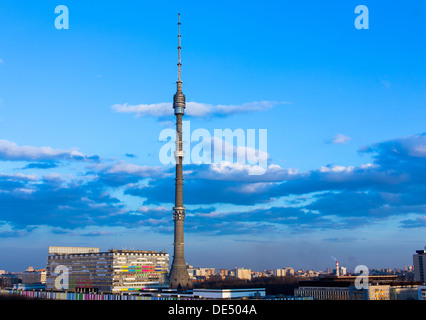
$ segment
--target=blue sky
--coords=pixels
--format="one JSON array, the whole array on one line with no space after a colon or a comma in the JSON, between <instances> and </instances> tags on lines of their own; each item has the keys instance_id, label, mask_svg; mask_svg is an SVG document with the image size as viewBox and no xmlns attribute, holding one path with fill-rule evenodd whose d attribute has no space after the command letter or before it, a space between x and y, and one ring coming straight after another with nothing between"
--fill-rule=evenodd
<instances>
[{"instance_id":1,"label":"blue sky","mask_svg":"<svg viewBox=\"0 0 426 320\"><path fill-rule=\"evenodd\" d=\"M173 166L161 164L158 153L165 142L159 141L160 131L173 126L174 118L168 107L176 90L177 66L177 12L182 14L182 87L188 103L185 119L190 121L192 131L202 127L212 133L214 129L267 129L268 170L262 175L248 175L250 166L233 163L189 164L185 166L184 202L188 212L185 227L186 261L195 266L230 268L236 265L259 269L286 267L323 270L334 265L333 256L350 269L361 263L370 267L398 267L412 263L412 253L425 246L426 208L426 72L425 58L426 4L419 0L404 5L397 1L267 1L218 1L211 3L196 1L123 1L116 3L72 1L2 1L0 8L0 269L23 270L29 265L44 267L49 245L98 246L104 250L121 247L172 252ZM369 30L355 29L355 7L362 4L369 8ZM56 5L66 5L69 10L69 30L55 29Z\"/></svg>"}]
</instances>

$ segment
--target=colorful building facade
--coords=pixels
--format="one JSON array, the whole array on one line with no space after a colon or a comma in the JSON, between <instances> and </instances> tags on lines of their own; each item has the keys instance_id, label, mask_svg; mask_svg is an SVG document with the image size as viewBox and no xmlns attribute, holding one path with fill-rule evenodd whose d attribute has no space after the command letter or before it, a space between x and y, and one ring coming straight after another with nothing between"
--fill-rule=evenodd
<instances>
[{"instance_id":1,"label":"colorful building facade","mask_svg":"<svg viewBox=\"0 0 426 320\"><path fill-rule=\"evenodd\" d=\"M106 252L93 251L89 252L79 249L76 253L72 253L72 250L49 251L47 265L46 290L53 291L63 291L91 293L96 293L100 292L109 293L133 292L151 288L160 288L168 286L169 261L169 255L164 252L135 250L110 250Z\"/></svg>"}]
</instances>

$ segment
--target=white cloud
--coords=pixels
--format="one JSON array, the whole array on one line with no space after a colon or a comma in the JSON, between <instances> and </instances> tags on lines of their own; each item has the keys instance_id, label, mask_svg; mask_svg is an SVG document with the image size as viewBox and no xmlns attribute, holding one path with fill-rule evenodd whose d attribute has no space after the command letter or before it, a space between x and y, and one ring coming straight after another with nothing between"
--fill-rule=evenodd
<instances>
[{"instance_id":1,"label":"white cloud","mask_svg":"<svg viewBox=\"0 0 426 320\"><path fill-rule=\"evenodd\" d=\"M279 104L288 104L288 102L264 101L256 101L237 105L216 105L194 102L187 102L185 112L188 115L195 117L218 116L225 116L240 113L268 110ZM173 115L173 104L168 102L167 103L145 104L134 105L124 104L116 104L110 107L117 112L122 113L132 113L136 115L136 117L143 116L164 117Z\"/></svg>"},{"instance_id":2,"label":"white cloud","mask_svg":"<svg viewBox=\"0 0 426 320\"><path fill-rule=\"evenodd\" d=\"M0 159L7 160L35 161L58 160L86 160L94 157L89 157L80 152L75 149L65 150L48 147L20 146L13 142L6 140L0 140Z\"/></svg>"},{"instance_id":3,"label":"white cloud","mask_svg":"<svg viewBox=\"0 0 426 320\"><path fill-rule=\"evenodd\" d=\"M348 166L348 167L337 165L334 165L330 166L324 166L320 167L319 171L322 173L349 173L354 171L355 167L353 166Z\"/></svg>"},{"instance_id":4,"label":"white cloud","mask_svg":"<svg viewBox=\"0 0 426 320\"><path fill-rule=\"evenodd\" d=\"M265 150L261 150L257 149L244 145L236 146L226 140L215 137L212 137L210 140L214 150L214 153L221 154L226 161L227 160L236 159L237 162L240 163L262 164L266 165L269 158L269 154ZM243 137L243 142L248 144L248 140L247 142L244 135ZM214 156L211 160L215 161ZM218 158L222 159L222 157Z\"/></svg>"},{"instance_id":5,"label":"white cloud","mask_svg":"<svg viewBox=\"0 0 426 320\"><path fill-rule=\"evenodd\" d=\"M266 169L255 165L233 163L226 161L221 161L223 162L210 164L206 166L198 168L191 173L190 175L192 179L220 180L223 181L235 181L258 182L273 182L289 180L293 179L299 175L297 170L281 168L279 165L273 164L269 165ZM259 175L254 171L261 171Z\"/></svg>"},{"instance_id":6,"label":"white cloud","mask_svg":"<svg viewBox=\"0 0 426 320\"><path fill-rule=\"evenodd\" d=\"M137 117L142 116L149 116L160 117L173 114L172 103L143 104L135 105L130 105L126 104L116 104L111 107L113 109L117 112L122 113L135 113Z\"/></svg>"},{"instance_id":7,"label":"white cloud","mask_svg":"<svg viewBox=\"0 0 426 320\"><path fill-rule=\"evenodd\" d=\"M43 174L43 179L50 182L54 182L59 183L63 182L62 176L58 173L49 173L44 175Z\"/></svg>"},{"instance_id":8,"label":"white cloud","mask_svg":"<svg viewBox=\"0 0 426 320\"><path fill-rule=\"evenodd\" d=\"M424 157L426 156L426 145L417 145L419 146L415 146L413 151L415 152L411 153L415 156Z\"/></svg>"},{"instance_id":9,"label":"white cloud","mask_svg":"<svg viewBox=\"0 0 426 320\"><path fill-rule=\"evenodd\" d=\"M14 173L9 175L7 174L0 173L0 178L8 179L10 178L23 181L35 181L40 179L40 177L39 176L35 174L31 174L29 175L18 172L19 173Z\"/></svg>"},{"instance_id":10,"label":"white cloud","mask_svg":"<svg viewBox=\"0 0 426 320\"><path fill-rule=\"evenodd\" d=\"M143 213L155 212L160 213L167 213L171 211L171 209L169 208L163 207L165 206L151 207L146 206L142 206L137 209L138 212Z\"/></svg>"},{"instance_id":11,"label":"white cloud","mask_svg":"<svg viewBox=\"0 0 426 320\"><path fill-rule=\"evenodd\" d=\"M352 138L348 136L341 134L335 134L331 139L327 141L327 143L338 144L345 144L349 142Z\"/></svg>"},{"instance_id":12,"label":"white cloud","mask_svg":"<svg viewBox=\"0 0 426 320\"><path fill-rule=\"evenodd\" d=\"M114 164L106 168L106 173L111 174L129 174L141 177L148 177L146 178L152 177L167 176L167 174L163 172L163 168L159 167L141 166L122 161Z\"/></svg>"}]
</instances>

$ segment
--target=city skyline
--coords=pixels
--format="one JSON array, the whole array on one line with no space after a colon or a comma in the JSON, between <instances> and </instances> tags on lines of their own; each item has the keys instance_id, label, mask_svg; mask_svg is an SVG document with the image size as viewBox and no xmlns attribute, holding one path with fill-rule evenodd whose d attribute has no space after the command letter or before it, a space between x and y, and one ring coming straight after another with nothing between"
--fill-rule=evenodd
<instances>
[{"instance_id":1,"label":"city skyline","mask_svg":"<svg viewBox=\"0 0 426 320\"><path fill-rule=\"evenodd\" d=\"M229 272L232 272L238 269L245 270L249 270L252 274L252 278L263 276L263 274L268 274L268 276L281 276L290 275L308 277L316 277L320 275L335 275L336 266L331 264L323 270L311 269L296 269L290 266L281 266L277 268L257 269L251 269L241 265L228 268L218 268L206 266L195 266L187 264L188 272L192 271L193 272L197 270L214 272L213 275L218 275L221 271L225 270ZM405 272L414 273L414 264L404 265L392 268L388 267L376 268L368 269L368 271L373 273L375 276L378 272L387 273ZM46 270L46 266L37 266L29 265L21 270L6 270L0 269L0 274L19 274L27 272L37 271L37 272ZM342 268L345 270L344 274L339 274L341 276L360 274L354 270L347 269L345 265L338 268ZM289 269L293 270L287 274L274 275L277 270L286 270ZM129 250L127 249L109 249L114 251L125 250ZM312 272L312 274L308 273ZM194 274L193 278L195 278Z\"/></svg>"},{"instance_id":2,"label":"city skyline","mask_svg":"<svg viewBox=\"0 0 426 320\"><path fill-rule=\"evenodd\" d=\"M0 79L0 270L23 270L30 265L43 266L49 245L99 247L103 250L127 247L173 253L174 166L162 164L158 154L166 142L158 140L162 130L175 126L171 100L176 88L176 16L179 11L184 19L183 57L187 115L192 130L203 129L211 133L216 129L266 129L268 166L264 174L252 175L253 164L226 163L184 163L185 255L187 264L228 269L236 265L258 270L288 266L298 269L324 270L333 264L333 256L349 269L361 264L373 268L394 268L412 264L412 254L425 246L426 135L425 44L419 36L426 26L426 5L419 0L403 6L398 2L325 1L311 4L295 3L219 2L214 5L191 2L161 4L125 1L119 6L98 1L61 3L54 2L10 1L0 4L1 30ZM355 8L362 3L369 8L369 30L355 28ZM57 29L55 8L61 4L69 8L69 29ZM249 149L245 144L233 147Z\"/></svg>"}]
</instances>

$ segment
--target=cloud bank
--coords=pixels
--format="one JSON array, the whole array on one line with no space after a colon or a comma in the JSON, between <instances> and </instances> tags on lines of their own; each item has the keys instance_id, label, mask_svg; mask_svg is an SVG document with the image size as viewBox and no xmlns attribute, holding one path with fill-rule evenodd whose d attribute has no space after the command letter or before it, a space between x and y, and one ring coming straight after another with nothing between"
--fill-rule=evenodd
<instances>
[{"instance_id":1,"label":"cloud bank","mask_svg":"<svg viewBox=\"0 0 426 320\"><path fill-rule=\"evenodd\" d=\"M249 175L250 166L236 163L190 164L185 166L184 202L188 207L187 232L210 234L255 234L265 232L310 232L316 230L354 230L360 227L382 223L392 218L398 219L400 229L426 228L426 133L377 143L360 148L359 153L373 155L373 162L357 166L331 165L304 172L283 168L275 164L269 164L264 175ZM43 175L19 172L9 173L0 173L0 233L3 238L28 234L37 226L49 226L58 231L90 227L106 228L119 226L126 228L146 227L159 232L171 232L171 210L174 200L174 166L145 166L123 161L108 163L100 162L88 162L85 171L75 175L56 174L55 167L44 169L48 172ZM34 161L51 161L86 160L92 158L75 151L30 147L20 147L9 141L1 140L1 160L26 160L30 165ZM122 194L140 199L140 207L132 209L117 193L120 189ZM105 232L91 232L90 236L102 236ZM225 204L235 209L220 209ZM26 172L32 169L26 165Z\"/></svg>"},{"instance_id":2,"label":"cloud bank","mask_svg":"<svg viewBox=\"0 0 426 320\"><path fill-rule=\"evenodd\" d=\"M6 140L0 140L0 160L21 161L59 161L64 160L81 161L85 161L98 160L99 156L95 155L91 156L85 155L76 149L63 150L61 149L56 149L49 147L21 146L19 146L14 142Z\"/></svg>"},{"instance_id":3,"label":"cloud bank","mask_svg":"<svg viewBox=\"0 0 426 320\"><path fill-rule=\"evenodd\" d=\"M280 104L288 104L288 102L266 101L257 101L236 105L216 105L194 102L187 102L185 112L185 114L194 117L220 117L243 113L268 110ZM132 105L127 103L123 104L116 104L110 107L116 112L121 113L128 113L133 114L137 117L146 116L150 116L158 118L170 118L173 114L173 103L168 103L145 104Z\"/></svg>"}]
</instances>

